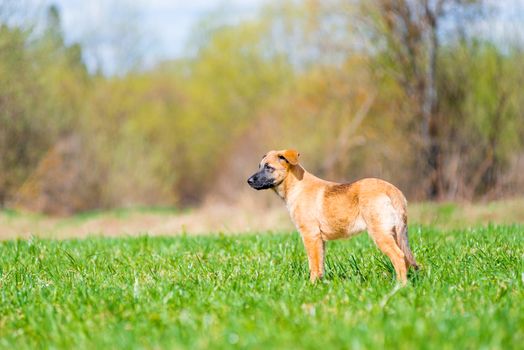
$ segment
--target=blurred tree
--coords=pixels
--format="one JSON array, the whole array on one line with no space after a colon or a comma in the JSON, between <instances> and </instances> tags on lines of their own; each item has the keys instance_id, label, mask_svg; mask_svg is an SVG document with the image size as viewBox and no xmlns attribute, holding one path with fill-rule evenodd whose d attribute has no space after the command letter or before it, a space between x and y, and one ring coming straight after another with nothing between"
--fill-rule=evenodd
<instances>
[{"instance_id":1,"label":"blurred tree","mask_svg":"<svg viewBox=\"0 0 524 350\"><path fill-rule=\"evenodd\" d=\"M384 177L398 185L413 199L429 198L468 199L512 193L522 182L524 133L523 44L493 43L477 34L473 25L486 5L481 1L437 0L418 1L376 0L372 2L334 0L288 1L271 2L255 19L232 23L216 14L197 25L186 57L161 63L150 69L136 69L133 50L139 55L145 51L141 40L133 47L139 28L134 27L133 7L122 13L115 26L109 21L92 34L89 48L65 41L57 7L48 8L43 26L19 24L1 10L17 8L15 1L0 2L0 18L11 18L0 25L0 206L16 202L38 211L67 214L86 209L144 205L199 205L212 190L217 197L235 200L253 166L267 149L297 147L304 155L303 162L308 169L332 180L349 181L368 176ZM106 75L89 72L84 62L116 42L114 59L122 69ZM132 25L121 43L117 33Z\"/></svg>"},{"instance_id":2,"label":"blurred tree","mask_svg":"<svg viewBox=\"0 0 524 350\"><path fill-rule=\"evenodd\" d=\"M43 125L42 113L37 107L42 101L43 89L33 81L34 69L32 58L26 50L26 44L27 34L20 29L13 29L1 24L0 30L0 162L0 205L4 205L6 201L13 193L27 175L30 168L36 164L42 148L47 144L45 135L39 132Z\"/></svg>"},{"instance_id":3,"label":"blurred tree","mask_svg":"<svg viewBox=\"0 0 524 350\"><path fill-rule=\"evenodd\" d=\"M439 90L442 97L441 113L454 116L445 127L442 140L450 159L458 157L463 160L462 165L446 175L445 181L449 198L458 197L472 199L478 196L491 195L499 183L498 179L505 171L512 153L522 147L522 128L518 126L524 124L524 114L522 110L522 101L518 87L524 82L524 70L518 67L523 54L517 50L504 51L491 43L475 39L470 41L465 40L445 48L442 53L442 68L439 73Z\"/></svg>"},{"instance_id":4,"label":"blurred tree","mask_svg":"<svg viewBox=\"0 0 524 350\"><path fill-rule=\"evenodd\" d=\"M375 47L382 51L383 63L387 71L391 72L413 103L415 119L419 122L420 138L422 145L422 152L429 181L427 189L427 196L431 199L443 198L443 189L442 148L440 139L442 135L441 129L446 122L438 111L440 103L437 87L438 60L440 45L439 33L443 32L442 27L445 21L450 21L448 15L453 14L455 21L463 21L465 16L474 6L478 8L482 1L477 0L425 0L421 1L399 0L375 0L372 5L366 4L366 10L374 15L375 21L371 22L380 44Z\"/></svg>"},{"instance_id":5,"label":"blurred tree","mask_svg":"<svg viewBox=\"0 0 524 350\"><path fill-rule=\"evenodd\" d=\"M233 26L226 25L211 27L204 26L204 30L213 34L198 36L204 39L197 43L196 56L184 65L184 89L186 97L180 114L176 119L176 153L174 157L177 169L185 169L180 174L178 187L184 203L196 203L213 184L207 179L212 178L230 152L233 141L252 123L256 116L256 110L269 99L283 89L292 78L290 66L278 55L265 50L271 44L267 40L268 25L263 21L254 21Z\"/></svg>"},{"instance_id":6,"label":"blurred tree","mask_svg":"<svg viewBox=\"0 0 524 350\"><path fill-rule=\"evenodd\" d=\"M72 50L64 45L64 41L60 29L59 11L54 6L48 10L48 20L42 33L33 32L31 27L25 29L0 24L0 190L0 205L5 205L7 201L13 199L18 189L37 166L40 159L63 132L71 130L83 102L81 97L83 88L81 82L88 79L82 62L72 58L78 54L79 48L75 46Z\"/></svg>"}]
</instances>

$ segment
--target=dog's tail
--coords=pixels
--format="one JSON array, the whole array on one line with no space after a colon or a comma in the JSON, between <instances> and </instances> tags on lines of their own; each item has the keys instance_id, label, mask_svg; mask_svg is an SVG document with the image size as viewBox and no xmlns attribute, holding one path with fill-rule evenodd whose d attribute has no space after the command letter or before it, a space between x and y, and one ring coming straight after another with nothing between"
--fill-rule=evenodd
<instances>
[{"instance_id":1,"label":"dog's tail","mask_svg":"<svg viewBox=\"0 0 524 350\"><path fill-rule=\"evenodd\" d=\"M416 261L410 248L408 237L407 214L406 215L407 207L407 203L405 199L400 203L393 203L397 210L397 213L401 215L400 219L398 223L395 228L395 238L396 242L399 247L403 252L408 263L416 270L420 269Z\"/></svg>"},{"instance_id":2,"label":"dog's tail","mask_svg":"<svg viewBox=\"0 0 524 350\"><path fill-rule=\"evenodd\" d=\"M416 270L420 269L419 268L418 264L417 264L409 245L408 236L407 219L405 213L402 219L402 223L396 227L396 242L399 247L403 252L408 263Z\"/></svg>"}]
</instances>

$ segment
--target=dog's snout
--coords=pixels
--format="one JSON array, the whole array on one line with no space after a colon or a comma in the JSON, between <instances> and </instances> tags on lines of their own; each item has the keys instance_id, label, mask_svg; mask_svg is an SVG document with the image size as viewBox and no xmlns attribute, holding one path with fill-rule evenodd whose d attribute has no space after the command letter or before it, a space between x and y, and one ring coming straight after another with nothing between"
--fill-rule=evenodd
<instances>
[{"instance_id":1,"label":"dog's snout","mask_svg":"<svg viewBox=\"0 0 524 350\"><path fill-rule=\"evenodd\" d=\"M246 181L253 188L257 190L261 190L271 188L273 185L274 181L270 178L267 177L265 173L258 172L254 174Z\"/></svg>"}]
</instances>

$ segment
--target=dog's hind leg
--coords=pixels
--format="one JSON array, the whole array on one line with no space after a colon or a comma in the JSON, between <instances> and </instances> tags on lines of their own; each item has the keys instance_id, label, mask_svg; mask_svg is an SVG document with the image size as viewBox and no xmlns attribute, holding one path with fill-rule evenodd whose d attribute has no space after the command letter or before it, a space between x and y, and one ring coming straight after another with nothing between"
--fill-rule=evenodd
<instances>
[{"instance_id":1,"label":"dog's hind leg","mask_svg":"<svg viewBox=\"0 0 524 350\"><path fill-rule=\"evenodd\" d=\"M396 274L397 279L405 286L407 282L407 269L405 261L405 255L402 251L398 246L393 235L393 230L384 229L378 225L374 225L368 228L368 232L371 237L378 247L384 254L388 256L392 263L394 267Z\"/></svg>"}]
</instances>

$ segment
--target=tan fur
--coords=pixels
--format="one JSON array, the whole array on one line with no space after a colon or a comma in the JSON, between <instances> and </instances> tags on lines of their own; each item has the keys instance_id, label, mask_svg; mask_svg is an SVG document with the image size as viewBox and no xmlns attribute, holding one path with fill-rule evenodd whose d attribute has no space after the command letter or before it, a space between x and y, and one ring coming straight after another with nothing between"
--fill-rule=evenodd
<instances>
[{"instance_id":1,"label":"tan fur","mask_svg":"<svg viewBox=\"0 0 524 350\"><path fill-rule=\"evenodd\" d=\"M398 280L405 285L407 281L407 271L410 265L418 268L409 247L407 232L407 202L401 191L391 184L380 179L368 178L349 184L341 184L322 180L307 172L298 162L299 153L293 150L269 151L262 160L261 167L267 164L274 168L272 178L276 181L273 189L285 202L294 223L302 237L308 256L311 282L323 277L324 267L325 241L350 237L367 229L368 233L380 250L390 258L395 269Z\"/></svg>"}]
</instances>

